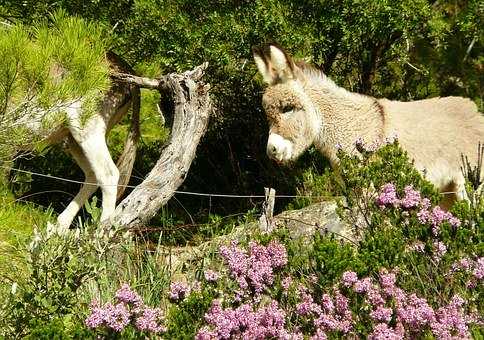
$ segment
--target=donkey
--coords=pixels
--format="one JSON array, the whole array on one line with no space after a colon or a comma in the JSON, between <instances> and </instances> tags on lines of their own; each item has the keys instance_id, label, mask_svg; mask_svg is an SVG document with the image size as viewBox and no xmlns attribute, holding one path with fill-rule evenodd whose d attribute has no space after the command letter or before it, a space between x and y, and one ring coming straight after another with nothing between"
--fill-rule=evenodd
<instances>
[{"instance_id":1,"label":"donkey","mask_svg":"<svg viewBox=\"0 0 484 340\"><path fill-rule=\"evenodd\" d=\"M35 109L24 115L22 124L32 136L34 136L48 144L63 143L68 151L82 170L85 176L84 182L78 193L57 219L57 224L61 231L68 229L80 209L100 185L102 193L102 207L101 222L108 221L114 212L117 198L121 196L130 177L134 161L136 149L136 143L139 138L139 118L140 92L139 88L133 85L113 83L102 99L96 112L87 118L83 117L82 100L76 100L59 105L46 111ZM118 166L113 162L106 143L106 135L109 131L127 112L131 104L133 107L131 129L123 152L118 161ZM111 70L126 73L132 73L128 66L115 53L107 53L106 57L110 65ZM42 121L49 114L55 113L66 112L66 121L62 124L57 124L46 128ZM25 150L32 146L27 145L20 148Z\"/></svg>"},{"instance_id":2,"label":"donkey","mask_svg":"<svg viewBox=\"0 0 484 340\"><path fill-rule=\"evenodd\" d=\"M295 160L312 144L329 159L332 166L338 163L337 154L338 147L349 153L355 152L354 142L360 138L367 143L375 142L382 143L386 137L396 134L400 144L414 161L415 167L442 192L447 191L455 193L454 199L463 199L467 197L465 189L465 179L460 169L461 154L468 155L472 165L477 163L476 149L478 141L484 141L484 117L479 113L476 105L469 99L458 97L434 98L408 102L393 101L350 92L338 86L320 71L310 65L294 61L282 48L270 43L262 48L253 47L253 56L257 67L264 80L268 85L263 95L262 102L270 127L267 148L267 155L282 164Z\"/></svg>"}]
</instances>

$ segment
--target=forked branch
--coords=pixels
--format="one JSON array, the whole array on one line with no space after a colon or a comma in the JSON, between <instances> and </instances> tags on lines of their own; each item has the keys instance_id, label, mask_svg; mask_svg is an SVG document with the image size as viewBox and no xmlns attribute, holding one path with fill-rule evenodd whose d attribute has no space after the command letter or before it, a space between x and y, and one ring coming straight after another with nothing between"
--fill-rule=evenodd
<instances>
[{"instance_id":1,"label":"forked branch","mask_svg":"<svg viewBox=\"0 0 484 340\"><path fill-rule=\"evenodd\" d=\"M162 93L162 97L171 98L174 113L170 139L164 147L159 160L143 182L134 189L117 207L111 220L112 224L126 228L131 228L143 224L153 217L162 205L166 204L177 189L183 182L187 175L199 142L206 130L212 107L209 95L209 84L205 84L201 79L209 63L204 63L193 70L178 74L170 74L157 79L152 79L117 73L113 74L113 78L147 88L156 89Z\"/></svg>"}]
</instances>

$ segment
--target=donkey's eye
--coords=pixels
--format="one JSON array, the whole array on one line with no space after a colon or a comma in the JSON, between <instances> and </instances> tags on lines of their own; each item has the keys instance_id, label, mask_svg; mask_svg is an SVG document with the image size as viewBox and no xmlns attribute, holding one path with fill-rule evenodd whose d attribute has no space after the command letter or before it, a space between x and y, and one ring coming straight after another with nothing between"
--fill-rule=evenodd
<instances>
[{"instance_id":1,"label":"donkey's eye","mask_svg":"<svg viewBox=\"0 0 484 340\"><path fill-rule=\"evenodd\" d=\"M287 105L282 108L282 113L288 113L294 110L294 107L291 105Z\"/></svg>"}]
</instances>

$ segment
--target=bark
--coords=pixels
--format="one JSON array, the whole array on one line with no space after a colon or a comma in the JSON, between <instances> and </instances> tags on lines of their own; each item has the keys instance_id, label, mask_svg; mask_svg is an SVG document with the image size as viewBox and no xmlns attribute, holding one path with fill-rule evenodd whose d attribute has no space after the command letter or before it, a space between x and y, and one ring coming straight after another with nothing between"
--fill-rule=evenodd
<instances>
[{"instance_id":1,"label":"bark","mask_svg":"<svg viewBox=\"0 0 484 340\"><path fill-rule=\"evenodd\" d=\"M132 116L130 130L126 139L122 153L118 159L116 165L120 173L120 177L118 183L117 202L121 199L131 178L132 171L136 157L137 150L137 146L140 136L140 123L139 119L140 109L140 89L136 88L133 92Z\"/></svg>"},{"instance_id":2,"label":"bark","mask_svg":"<svg viewBox=\"0 0 484 340\"><path fill-rule=\"evenodd\" d=\"M188 173L189 168L195 156L196 149L201 138L205 133L212 108L208 90L211 87L200 80L208 64L206 63L192 70L179 74L171 74L158 79L151 79L123 74L113 74L112 76L120 80L140 86L159 90L163 95L168 93L172 99L174 110L173 124L169 141L162 151L160 158L145 180L132 191L117 207L110 223L123 228L133 228L150 220L163 205L167 203L178 187L182 184Z\"/></svg>"}]
</instances>

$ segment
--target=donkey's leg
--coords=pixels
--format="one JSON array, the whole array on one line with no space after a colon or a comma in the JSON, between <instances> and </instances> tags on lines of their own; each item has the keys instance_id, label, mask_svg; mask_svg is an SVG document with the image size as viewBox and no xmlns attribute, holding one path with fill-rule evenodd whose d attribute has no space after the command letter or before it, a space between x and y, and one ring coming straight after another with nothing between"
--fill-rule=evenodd
<instances>
[{"instance_id":1,"label":"donkey's leg","mask_svg":"<svg viewBox=\"0 0 484 340\"><path fill-rule=\"evenodd\" d=\"M81 187L79 192L62 213L59 215L57 220L59 225L63 230L67 229L80 209L89 198L93 194L97 188L97 185L93 185L88 183L96 183L96 178L93 171L90 166L80 147L74 139L69 138L68 145L68 151L72 156L84 173L85 177L84 183Z\"/></svg>"},{"instance_id":2,"label":"donkey's leg","mask_svg":"<svg viewBox=\"0 0 484 340\"><path fill-rule=\"evenodd\" d=\"M119 171L112 159L106 143L104 129L92 129L87 136L78 142L91 168L102 191L102 208L101 221L106 221L111 217L115 209L117 189L119 178Z\"/></svg>"}]
</instances>

